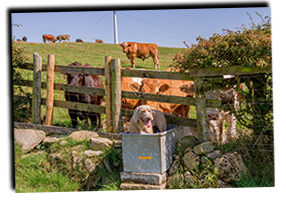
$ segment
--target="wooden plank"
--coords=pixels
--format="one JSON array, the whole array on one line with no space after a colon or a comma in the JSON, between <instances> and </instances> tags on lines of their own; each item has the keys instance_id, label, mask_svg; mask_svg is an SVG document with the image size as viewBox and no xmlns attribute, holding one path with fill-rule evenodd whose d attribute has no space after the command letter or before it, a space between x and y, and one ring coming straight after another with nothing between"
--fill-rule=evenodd
<instances>
[{"instance_id":1,"label":"wooden plank","mask_svg":"<svg viewBox=\"0 0 286 200\"><path fill-rule=\"evenodd\" d=\"M272 73L272 66L268 66L268 67L262 69L260 68L249 68L241 66L231 66L229 67L225 67L207 68L195 68L190 70L189 75L191 77L196 77L213 76L232 75L242 75L255 74L268 73Z\"/></svg>"},{"instance_id":2,"label":"wooden plank","mask_svg":"<svg viewBox=\"0 0 286 200\"><path fill-rule=\"evenodd\" d=\"M152 101L161 102L178 104L185 105L195 105L195 99L191 97L185 97L166 95L160 95L156 94L142 93L126 91L122 91L122 97L125 98L135 99Z\"/></svg>"},{"instance_id":3,"label":"wooden plank","mask_svg":"<svg viewBox=\"0 0 286 200\"><path fill-rule=\"evenodd\" d=\"M112 59L111 62L111 73L112 97L112 112L113 132L115 133L119 133L122 131L123 127L121 115L122 102L121 83L121 76L120 59Z\"/></svg>"},{"instance_id":4,"label":"wooden plank","mask_svg":"<svg viewBox=\"0 0 286 200\"><path fill-rule=\"evenodd\" d=\"M81 103L71 102L66 101L54 100L54 105L55 107L66 108L76 110L85 111L90 112L101 113L105 114L105 108L104 106ZM46 99L42 98L41 102L42 102L43 105L45 105Z\"/></svg>"},{"instance_id":5,"label":"wooden plank","mask_svg":"<svg viewBox=\"0 0 286 200\"><path fill-rule=\"evenodd\" d=\"M78 73L89 74L100 75L104 75L104 68L88 67L75 67L71 66L55 65L54 70L55 72L66 73ZM24 64L19 67L19 68L27 70L33 70L33 64L31 63L24 63ZM42 71L47 71L47 64L42 64Z\"/></svg>"},{"instance_id":6,"label":"wooden plank","mask_svg":"<svg viewBox=\"0 0 286 200\"><path fill-rule=\"evenodd\" d=\"M182 80L194 80L190 77L189 73L175 72L158 71L150 70L121 70L121 76L130 77L137 77L146 78L163 79Z\"/></svg>"},{"instance_id":7,"label":"wooden plank","mask_svg":"<svg viewBox=\"0 0 286 200\"><path fill-rule=\"evenodd\" d=\"M105 108L104 106L96 105L81 103L71 102L58 100L54 100L54 107L66 108L70 108L71 109L84 111L91 112L101 113L105 114ZM21 99L26 98L26 97L19 95L14 95L13 97L16 101ZM41 105L46 105L46 98L41 98Z\"/></svg>"},{"instance_id":8,"label":"wooden plank","mask_svg":"<svg viewBox=\"0 0 286 200\"><path fill-rule=\"evenodd\" d=\"M75 67L69 66L55 65L55 70L56 72L65 73L76 73L87 74L100 75L104 75L104 68L87 67Z\"/></svg>"},{"instance_id":9,"label":"wooden plank","mask_svg":"<svg viewBox=\"0 0 286 200\"><path fill-rule=\"evenodd\" d=\"M45 124L49 126L51 126L53 123L53 109L54 91L54 55L48 55L47 73L47 87L46 100L47 98L46 105L46 115Z\"/></svg>"},{"instance_id":10,"label":"wooden plank","mask_svg":"<svg viewBox=\"0 0 286 200\"><path fill-rule=\"evenodd\" d=\"M106 115L106 124L108 132L112 132L113 128L112 127L112 99L111 77L111 56L106 56L105 59L105 95Z\"/></svg>"},{"instance_id":11,"label":"wooden plank","mask_svg":"<svg viewBox=\"0 0 286 200\"><path fill-rule=\"evenodd\" d=\"M95 94L104 96L105 94L105 90L106 89L81 86L68 85L59 83L54 83L54 90L58 90L71 92L91 94ZM29 80L24 80L23 79L22 84L18 84L22 86L32 87L33 83L33 81ZM47 89L47 83L45 82L41 82L41 88L43 89Z\"/></svg>"},{"instance_id":12,"label":"wooden plank","mask_svg":"<svg viewBox=\"0 0 286 200\"><path fill-rule=\"evenodd\" d=\"M197 125L197 120L195 119L186 118L182 117L174 116L170 114L166 113L164 113L167 123L170 124L185 126L196 127ZM123 115L127 117L132 117L133 113L133 110L126 109L122 109L122 115Z\"/></svg>"},{"instance_id":13,"label":"wooden plank","mask_svg":"<svg viewBox=\"0 0 286 200\"><path fill-rule=\"evenodd\" d=\"M42 130L46 132L58 134L63 135L68 135L72 133L72 132L79 131L78 129L62 127L53 126L49 126L38 124L30 124L26 123L14 122L14 128L23 129L33 129ZM108 133L99 131L95 131L99 134L99 137L103 137L111 139L121 140L122 136L118 134L112 133Z\"/></svg>"},{"instance_id":14,"label":"wooden plank","mask_svg":"<svg viewBox=\"0 0 286 200\"><path fill-rule=\"evenodd\" d=\"M33 56L33 87L32 106L32 122L36 124L40 124L41 122L41 80L42 64L42 60L41 56L37 53L34 53Z\"/></svg>"},{"instance_id":15,"label":"wooden plank","mask_svg":"<svg viewBox=\"0 0 286 200\"><path fill-rule=\"evenodd\" d=\"M193 80L194 77L207 77L227 75L248 75L253 74L272 73L272 66L269 66L263 69L259 68L249 68L241 66L233 66L229 67L206 68L191 69L189 73L173 72L158 71L150 70L121 70L122 76L131 77L155 78L162 79L187 80ZM26 63L18 68L29 70L33 70L33 63ZM68 66L55 65L55 72L64 72L70 72L63 68ZM89 71L93 71L97 74L104 75L104 68L93 68ZM44 63L42 66L42 71L46 71L46 66ZM80 74L86 69L78 69Z\"/></svg>"},{"instance_id":16,"label":"wooden plank","mask_svg":"<svg viewBox=\"0 0 286 200\"><path fill-rule=\"evenodd\" d=\"M62 135L66 135L70 134L75 131L78 131L78 129L68 128L62 127L50 126L38 124L30 124L26 123L14 122L14 128L25 129L33 129L42 130L46 132L54 133Z\"/></svg>"}]
</instances>

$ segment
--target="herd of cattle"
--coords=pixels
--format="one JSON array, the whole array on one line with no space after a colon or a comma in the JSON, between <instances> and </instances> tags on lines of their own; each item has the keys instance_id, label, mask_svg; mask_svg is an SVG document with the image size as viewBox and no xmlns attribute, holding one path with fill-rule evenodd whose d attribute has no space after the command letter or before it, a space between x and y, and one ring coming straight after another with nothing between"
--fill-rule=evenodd
<instances>
[{"instance_id":1,"label":"herd of cattle","mask_svg":"<svg viewBox=\"0 0 286 200\"><path fill-rule=\"evenodd\" d=\"M165 79L158 79L127 77L122 77L121 80L122 84L121 89L123 91L129 91L139 93L145 93L167 95L172 95L184 97L194 97L195 93L194 81L169 80ZM236 120L234 115L229 113L229 111L220 111L216 109L209 108L206 110L209 123L209 132L210 130L212 140L218 140L223 142L232 137L236 137ZM122 98L122 108L134 110L141 105L148 105L154 109L166 113L171 116L190 117L190 106L170 103L166 103L143 100L124 98ZM104 88L104 86L100 76L84 74L75 74L67 73L67 81L68 85L85 86L89 87ZM208 98L222 100L223 103L228 104L234 104L236 109L239 104L241 99L235 89L231 88L224 88L219 90L213 91L207 94ZM99 128L102 128L101 114L99 113L80 111L69 109L68 112L72 122L74 129L77 125L77 119L83 120L86 124L89 118L92 125ZM93 94L83 94L79 93L65 92L65 97L66 101L86 103L88 104L101 105L104 96ZM77 62L69 64L69 66L74 66L93 67L88 64L83 65ZM223 134L224 124L225 120L228 124L227 135ZM127 67L125 70L133 70ZM166 71L172 70L170 68L165 70Z\"/></svg>"},{"instance_id":2,"label":"herd of cattle","mask_svg":"<svg viewBox=\"0 0 286 200\"><path fill-rule=\"evenodd\" d=\"M59 35L56 37L50 34L43 34L42 38L44 43L46 43L48 41L55 43L57 41L61 42L63 41L68 42L66 41L70 42L70 35L68 34L63 35ZM27 42L27 38L25 35L22 39L21 41L21 39L17 39L17 41L20 41ZM101 40L94 38L96 39L94 39L96 43L103 43L103 40ZM79 38L74 41L76 42L84 42L84 40Z\"/></svg>"}]
</instances>

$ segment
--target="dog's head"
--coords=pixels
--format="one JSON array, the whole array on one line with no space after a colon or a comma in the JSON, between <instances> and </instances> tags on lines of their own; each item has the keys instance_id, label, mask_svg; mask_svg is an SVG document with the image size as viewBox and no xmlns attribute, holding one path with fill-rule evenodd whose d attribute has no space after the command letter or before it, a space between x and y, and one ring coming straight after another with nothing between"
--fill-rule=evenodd
<instances>
[{"instance_id":1,"label":"dog's head","mask_svg":"<svg viewBox=\"0 0 286 200\"><path fill-rule=\"evenodd\" d=\"M147 127L151 126L150 123L151 120L153 120L152 111L150 106L144 105L142 105L138 107L134 110L133 118L136 123L138 120L142 120L142 121Z\"/></svg>"}]
</instances>

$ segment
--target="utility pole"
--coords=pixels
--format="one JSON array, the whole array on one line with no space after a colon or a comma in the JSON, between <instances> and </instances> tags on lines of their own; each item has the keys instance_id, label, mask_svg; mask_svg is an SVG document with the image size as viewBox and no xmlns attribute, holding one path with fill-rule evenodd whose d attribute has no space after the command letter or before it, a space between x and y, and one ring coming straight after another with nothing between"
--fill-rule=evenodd
<instances>
[{"instance_id":1,"label":"utility pole","mask_svg":"<svg viewBox=\"0 0 286 200\"><path fill-rule=\"evenodd\" d=\"M117 29L117 24L116 11L113 11L114 17L114 32L115 44L118 44L118 40Z\"/></svg>"}]
</instances>

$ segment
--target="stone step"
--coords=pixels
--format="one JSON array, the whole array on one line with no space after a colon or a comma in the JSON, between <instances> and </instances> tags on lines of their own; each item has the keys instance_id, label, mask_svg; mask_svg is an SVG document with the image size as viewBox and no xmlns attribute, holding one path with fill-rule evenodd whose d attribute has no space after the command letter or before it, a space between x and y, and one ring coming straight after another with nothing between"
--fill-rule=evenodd
<instances>
[{"instance_id":1,"label":"stone step","mask_svg":"<svg viewBox=\"0 0 286 200\"><path fill-rule=\"evenodd\" d=\"M167 178L167 174L165 171L163 174L155 173L147 173L129 172L121 172L121 181L124 183L130 183L130 182L134 183L138 183L156 185L160 185L166 182Z\"/></svg>"},{"instance_id":2,"label":"stone step","mask_svg":"<svg viewBox=\"0 0 286 200\"><path fill-rule=\"evenodd\" d=\"M147 184L131 183L121 183L120 188L122 190L162 190L166 188L166 183L164 183L160 185L153 185Z\"/></svg>"}]
</instances>

